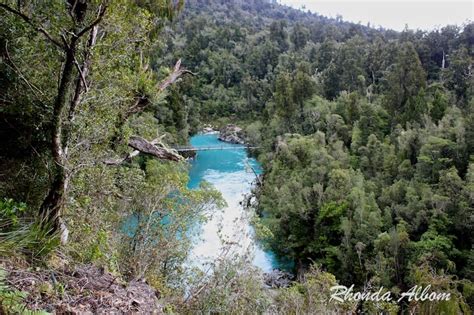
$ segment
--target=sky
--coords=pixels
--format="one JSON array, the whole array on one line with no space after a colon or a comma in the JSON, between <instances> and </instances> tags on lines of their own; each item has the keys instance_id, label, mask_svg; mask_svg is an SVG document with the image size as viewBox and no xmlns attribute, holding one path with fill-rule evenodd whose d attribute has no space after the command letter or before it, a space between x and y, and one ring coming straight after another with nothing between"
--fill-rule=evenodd
<instances>
[{"instance_id":1,"label":"sky","mask_svg":"<svg viewBox=\"0 0 474 315\"><path fill-rule=\"evenodd\" d=\"M404 30L406 23L410 29L430 30L450 24L454 24L461 25L467 21L474 21L474 1L464 0L442 1L416 0L412 1L408 0L337 0L333 1L329 0L278 0L279 3L291 6L297 8L302 8L302 6L314 13L330 17L342 16L344 21L359 22L366 26L369 21L371 26L376 27L380 26L400 31Z\"/></svg>"}]
</instances>

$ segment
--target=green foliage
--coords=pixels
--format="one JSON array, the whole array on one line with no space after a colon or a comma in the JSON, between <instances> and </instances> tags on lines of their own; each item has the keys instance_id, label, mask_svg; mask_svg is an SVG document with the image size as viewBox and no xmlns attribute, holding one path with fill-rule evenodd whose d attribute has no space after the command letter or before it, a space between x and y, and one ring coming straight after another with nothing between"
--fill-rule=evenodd
<instances>
[{"instance_id":1,"label":"green foliage","mask_svg":"<svg viewBox=\"0 0 474 315\"><path fill-rule=\"evenodd\" d=\"M16 225L16 227L4 232L0 232L0 256L12 256L20 254L24 255L29 258L34 260L39 259L44 259L59 246L59 237L53 233L51 227L46 224L43 221L37 220L32 222L24 221ZM9 225L9 222L1 221L0 225Z\"/></svg>"},{"instance_id":2,"label":"green foliage","mask_svg":"<svg viewBox=\"0 0 474 315\"><path fill-rule=\"evenodd\" d=\"M453 161L452 157L454 154L454 143L449 140L435 137L430 137L427 142L421 147L417 165L421 177L431 182L438 182L440 171L444 170L452 166Z\"/></svg>"},{"instance_id":3,"label":"green foliage","mask_svg":"<svg viewBox=\"0 0 474 315\"><path fill-rule=\"evenodd\" d=\"M473 90L472 85L472 78L469 72L469 68L472 63L472 56L473 55L469 56L468 51L465 47L460 47L458 50L454 51L449 59L451 64L447 71L446 75L447 79L447 87L453 90L457 97L461 102L461 104L466 104L469 98L472 97Z\"/></svg>"},{"instance_id":4,"label":"green foliage","mask_svg":"<svg viewBox=\"0 0 474 315\"><path fill-rule=\"evenodd\" d=\"M275 88L263 116L257 116L262 125L257 131L253 124L248 129L253 141L264 146L260 156L265 168L265 182L259 193L258 230L267 245L280 255L293 260L299 271L315 260L342 282L362 287L370 283L397 290L414 284L409 271L417 264L426 263L435 270L441 269L456 275L464 275L470 263L471 237L464 232L471 227L472 200L467 197L469 160L472 149L469 140L471 108L466 108L465 97L469 94L468 79L460 74L470 60L461 43L452 68L441 69L441 61L436 54L424 51L424 46L436 50L428 40L408 31L389 43L382 33L375 39L355 35L336 42L329 36L304 38L305 25L296 24L288 27L293 50L281 53L276 68L266 76ZM273 22L270 28L271 36L283 43L282 27ZM452 30L443 29L443 36L454 36ZM395 305L387 305L387 312L397 311ZM453 80L459 80L458 89L454 88ZM460 68L454 76L454 67ZM363 307L372 309L370 303Z\"/></svg>"},{"instance_id":5,"label":"green foliage","mask_svg":"<svg viewBox=\"0 0 474 315\"><path fill-rule=\"evenodd\" d=\"M401 45L395 64L389 70L386 76L386 84L387 84L385 97L386 107L394 116L393 118L399 118L395 121L402 123L414 120L419 120L421 116L426 110L423 98L420 94L426 85L426 76L416 51L412 43L406 42Z\"/></svg>"},{"instance_id":6,"label":"green foliage","mask_svg":"<svg viewBox=\"0 0 474 315\"><path fill-rule=\"evenodd\" d=\"M466 299L472 299L472 293L467 290L458 290L462 286L467 287L472 286L472 282L464 281L465 284L442 271L435 271L426 264L423 264L411 270L411 277L413 278L413 282L421 286L426 286L431 285L430 292L441 292L450 294L450 300L434 301L411 302L409 308L417 312L424 314L434 313L441 314L449 314L470 313L471 311L470 306L466 303Z\"/></svg>"},{"instance_id":7,"label":"green foliage","mask_svg":"<svg viewBox=\"0 0 474 315\"><path fill-rule=\"evenodd\" d=\"M3 200L0 200L0 218L3 222L7 221L11 222L12 227L16 227L19 223L19 220L25 212L27 207L25 203L18 203L11 199L4 198Z\"/></svg>"},{"instance_id":8,"label":"green foliage","mask_svg":"<svg viewBox=\"0 0 474 315\"><path fill-rule=\"evenodd\" d=\"M127 208L128 217L122 226L123 236L117 236L120 240L119 266L122 273L131 278L142 277L152 275L165 278L169 284L173 283L178 287L180 283L180 271L190 249L193 235L192 228L195 224L202 224L216 208L222 206L220 194L205 184L198 190L191 190L187 188L188 176L176 164L162 163L155 160L150 160L146 162L144 181L138 185Z\"/></svg>"},{"instance_id":9,"label":"green foliage","mask_svg":"<svg viewBox=\"0 0 474 315\"><path fill-rule=\"evenodd\" d=\"M339 303L329 302L331 293L330 288L338 284L336 278L331 274L323 271L317 266L312 265L308 272L304 274L303 279L299 282L295 283L288 288L282 289L278 292L275 301L277 314L318 314L327 312L340 313L347 313L354 312L357 306L355 302L349 302Z\"/></svg>"}]
</instances>

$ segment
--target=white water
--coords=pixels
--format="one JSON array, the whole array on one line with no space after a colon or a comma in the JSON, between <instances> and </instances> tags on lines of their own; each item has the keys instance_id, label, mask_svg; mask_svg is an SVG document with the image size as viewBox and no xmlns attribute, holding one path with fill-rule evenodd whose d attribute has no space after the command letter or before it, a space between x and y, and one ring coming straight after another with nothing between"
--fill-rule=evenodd
<instances>
[{"instance_id":1,"label":"white water","mask_svg":"<svg viewBox=\"0 0 474 315\"><path fill-rule=\"evenodd\" d=\"M273 253L264 251L255 241L253 228L250 223L249 215L240 203L244 199L244 195L250 192L255 176L249 164L259 172L261 167L256 160L247 156L247 152L243 149L236 148L235 150L222 150L198 151L198 155L192 163L189 187L194 188L198 187L200 182L204 180L212 184L216 189L220 191L227 204L225 208L215 213L201 228L200 237L195 242L189 258L193 264L204 267L222 257L230 257L234 254L247 255L250 261L265 272L269 272L276 267ZM203 134L192 137L191 143L194 147L215 145L236 146L231 144L224 144L218 141L216 134Z\"/></svg>"}]
</instances>

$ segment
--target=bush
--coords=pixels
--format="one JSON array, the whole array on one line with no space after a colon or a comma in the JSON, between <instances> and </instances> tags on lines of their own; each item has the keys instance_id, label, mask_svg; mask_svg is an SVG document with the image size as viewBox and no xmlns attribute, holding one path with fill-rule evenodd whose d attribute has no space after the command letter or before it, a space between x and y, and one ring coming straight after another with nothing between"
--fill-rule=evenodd
<instances>
[{"instance_id":1,"label":"bush","mask_svg":"<svg viewBox=\"0 0 474 315\"><path fill-rule=\"evenodd\" d=\"M348 314L355 313L357 304L353 302L349 302L339 303L330 301L330 287L338 285L335 276L327 272L322 271L319 267L313 265L306 274L302 277L301 281L294 283L291 287L279 290L275 299L276 309L276 313L281 314Z\"/></svg>"},{"instance_id":2,"label":"bush","mask_svg":"<svg viewBox=\"0 0 474 315\"><path fill-rule=\"evenodd\" d=\"M5 198L2 200L0 200L0 220L4 221L5 223L8 222L14 227L18 225L19 220L26 210L26 204L21 202L15 202L13 199ZM5 230L6 226L2 226L3 230Z\"/></svg>"},{"instance_id":3,"label":"bush","mask_svg":"<svg viewBox=\"0 0 474 315\"><path fill-rule=\"evenodd\" d=\"M261 272L257 269L249 264L244 258L230 257L226 259L220 260L213 270L212 274L205 276L192 287L184 304L179 313L190 314L261 314L267 311L270 307L271 300L267 290L263 288L263 280Z\"/></svg>"}]
</instances>

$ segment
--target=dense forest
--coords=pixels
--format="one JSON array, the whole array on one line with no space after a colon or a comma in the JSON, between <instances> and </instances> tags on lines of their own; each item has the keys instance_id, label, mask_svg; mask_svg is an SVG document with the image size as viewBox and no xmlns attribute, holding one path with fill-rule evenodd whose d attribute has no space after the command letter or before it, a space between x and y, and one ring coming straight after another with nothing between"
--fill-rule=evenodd
<instances>
[{"instance_id":1,"label":"dense forest","mask_svg":"<svg viewBox=\"0 0 474 315\"><path fill-rule=\"evenodd\" d=\"M155 311L169 313L258 313L275 314L370 313L469 314L474 304L474 86L472 71L474 51L474 24L447 26L429 32L406 29L401 32L346 22L340 17L333 19L263 0L109 1L90 0L1 1L0 11L0 270L0 313L25 313L27 309L55 311L100 311L97 302L78 302L85 293L71 280L78 271L89 274L97 268L128 284L140 279L156 292ZM243 127L247 142L257 148L251 152L263 164L264 174L260 185L255 186L254 223L258 238L281 258L293 261L296 279L289 287L269 290L262 285L260 272L236 256L215 265L212 275L183 267L193 239L185 232L190 225L205 221L208 214L224 205L216 189L204 183L199 189L188 189L188 162L170 147L185 143L208 123L217 128L229 123ZM338 284L366 290L382 287L396 295L418 285L431 285L434 291L451 292L449 302L329 302L329 287ZM146 303L136 302L137 313L150 313ZM125 311L115 306L104 312Z\"/></svg>"}]
</instances>

